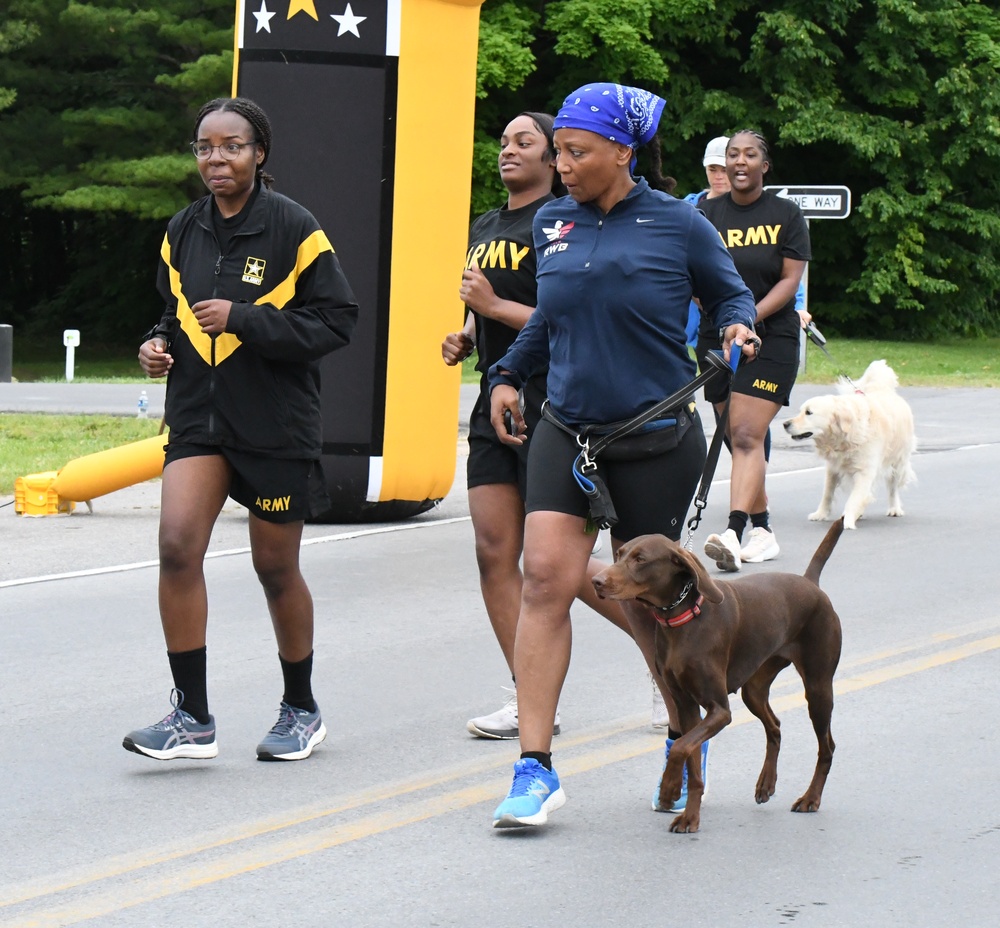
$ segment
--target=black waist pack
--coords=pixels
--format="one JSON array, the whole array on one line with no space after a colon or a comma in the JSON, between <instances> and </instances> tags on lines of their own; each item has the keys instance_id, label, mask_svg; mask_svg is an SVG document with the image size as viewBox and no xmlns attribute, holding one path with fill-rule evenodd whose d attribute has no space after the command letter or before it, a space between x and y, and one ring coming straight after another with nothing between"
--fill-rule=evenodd
<instances>
[{"instance_id":1,"label":"black waist pack","mask_svg":"<svg viewBox=\"0 0 1000 928\"><path fill-rule=\"evenodd\" d=\"M542 407L542 416L567 433L575 437L582 448L584 441L589 444L588 456L592 461L598 457L608 461L629 461L640 460L656 456L676 448L692 424L693 403L674 411L662 418L653 420L618 438L615 434L624 428L632 420L624 420L614 423L586 425L577 430L564 423L551 411L547 402Z\"/></svg>"}]
</instances>

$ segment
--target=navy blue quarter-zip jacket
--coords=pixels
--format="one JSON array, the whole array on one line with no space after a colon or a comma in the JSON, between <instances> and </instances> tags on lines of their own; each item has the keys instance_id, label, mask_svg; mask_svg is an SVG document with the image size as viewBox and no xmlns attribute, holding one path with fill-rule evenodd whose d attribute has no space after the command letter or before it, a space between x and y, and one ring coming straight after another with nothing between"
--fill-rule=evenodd
<instances>
[{"instance_id":1,"label":"navy blue quarter-zip jacket","mask_svg":"<svg viewBox=\"0 0 1000 928\"><path fill-rule=\"evenodd\" d=\"M171 218L162 244L157 286L167 305L159 323L145 338L164 337L175 362L168 376L165 413L171 441L225 446L270 457L316 459L322 451L318 359L349 342L359 308L328 239L311 213L287 197L261 186L247 218L221 255L213 224L211 195L197 201ZM197 302L215 298L233 301L225 332L212 337L202 332L190 308Z\"/></svg>"},{"instance_id":2,"label":"navy blue quarter-zip jacket","mask_svg":"<svg viewBox=\"0 0 1000 928\"><path fill-rule=\"evenodd\" d=\"M554 412L567 424L608 423L632 417L678 390L695 376L695 364L687 351L685 330L692 293L699 295L704 312L719 328L738 322L753 327L755 303L714 227L694 206L655 190L641 177L629 194L605 215L594 203L577 203L568 196L549 202L536 213L533 230L537 260L538 305L504 357L489 369L489 387L505 382L517 387L534 371L548 362L548 398Z\"/></svg>"}]
</instances>

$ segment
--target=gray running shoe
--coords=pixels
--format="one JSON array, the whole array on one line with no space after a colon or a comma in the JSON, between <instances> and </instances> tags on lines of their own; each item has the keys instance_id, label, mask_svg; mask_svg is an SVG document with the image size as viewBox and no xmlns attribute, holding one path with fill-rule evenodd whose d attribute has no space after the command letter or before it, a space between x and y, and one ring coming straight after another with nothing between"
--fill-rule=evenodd
<instances>
[{"instance_id":1,"label":"gray running shoe","mask_svg":"<svg viewBox=\"0 0 1000 928\"><path fill-rule=\"evenodd\" d=\"M305 759L312 753L313 748L325 739L327 731L318 708L316 712L310 712L290 705L282 701L279 711L279 719L262 741L258 745L256 750L258 759L263 761L282 760L289 761Z\"/></svg>"},{"instance_id":2,"label":"gray running shoe","mask_svg":"<svg viewBox=\"0 0 1000 928\"><path fill-rule=\"evenodd\" d=\"M218 752L214 717L210 716L207 724L201 724L180 708L184 696L178 689L172 689L171 696L172 712L158 723L130 732L123 740L123 746L126 750L160 760L168 760L181 758L196 759L208 759L216 757Z\"/></svg>"}]
</instances>

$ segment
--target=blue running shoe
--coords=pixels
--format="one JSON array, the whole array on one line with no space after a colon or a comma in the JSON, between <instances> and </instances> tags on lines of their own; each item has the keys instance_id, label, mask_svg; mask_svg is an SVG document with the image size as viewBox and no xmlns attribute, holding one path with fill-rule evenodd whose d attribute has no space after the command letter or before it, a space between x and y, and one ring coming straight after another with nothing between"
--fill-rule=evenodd
<instances>
[{"instance_id":1,"label":"blue running shoe","mask_svg":"<svg viewBox=\"0 0 1000 928\"><path fill-rule=\"evenodd\" d=\"M566 800L555 769L550 771L532 757L515 762L512 786L506 798L495 810L493 828L506 828L541 825L547 822L547 813L562 807Z\"/></svg>"},{"instance_id":2,"label":"blue running shoe","mask_svg":"<svg viewBox=\"0 0 1000 928\"><path fill-rule=\"evenodd\" d=\"M183 701L183 693L175 688L171 692L172 712L158 723L129 733L123 740L123 746L126 750L160 760L183 758L196 759L209 759L218 755L214 717L210 716L207 724L198 723L192 716L180 708Z\"/></svg>"},{"instance_id":3,"label":"blue running shoe","mask_svg":"<svg viewBox=\"0 0 1000 928\"><path fill-rule=\"evenodd\" d=\"M268 761L280 760L289 761L305 759L312 753L313 748L325 739L327 732L318 708L314 713L290 705L282 700L279 710L279 719L262 741L257 745L257 760Z\"/></svg>"},{"instance_id":4,"label":"blue running shoe","mask_svg":"<svg viewBox=\"0 0 1000 928\"><path fill-rule=\"evenodd\" d=\"M670 808L666 808L661 805L659 800L660 784L662 777L658 780L652 796L652 810L658 812L668 812L679 813L685 811L688 792L688 776L687 765L685 764L682 776L682 789L679 797ZM704 741L701 747L702 775L704 787L703 796L707 793L707 760L709 741ZM670 751L674 741L668 738L665 743L665 758L663 768L665 770Z\"/></svg>"}]
</instances>

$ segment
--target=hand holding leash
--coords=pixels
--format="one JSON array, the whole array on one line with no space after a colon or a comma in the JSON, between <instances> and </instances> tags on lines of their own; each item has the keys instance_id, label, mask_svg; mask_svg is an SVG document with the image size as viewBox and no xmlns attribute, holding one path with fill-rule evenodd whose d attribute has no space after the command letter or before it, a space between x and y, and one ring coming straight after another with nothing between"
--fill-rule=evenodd
<instances>
[{"instance_id":1,"label":"hand holding leash","mask_svg":"<svg viewBox=\"0 0 1000 928\"><path fill-rule=\"evenodd\" d=\"M758 356L761 345L760 338L747 326L740 324L733 324L725 329L723 341L723 356L728 363L731 370L735 372L740 362L741 356L753 361ZM739 349L735 354L735 360L733 348Z\"/></svg>"},{"instance_id":2,"label":"hand holding leash","mask_svg":"<svg viewBox=\"0 0 1000 928\"><path fill-rule=\"evenodd\" d=\"M811 319L805 328L808 337L817 347L824 348L827 341L815 324Z\"/></svg>"}]
</instances>

